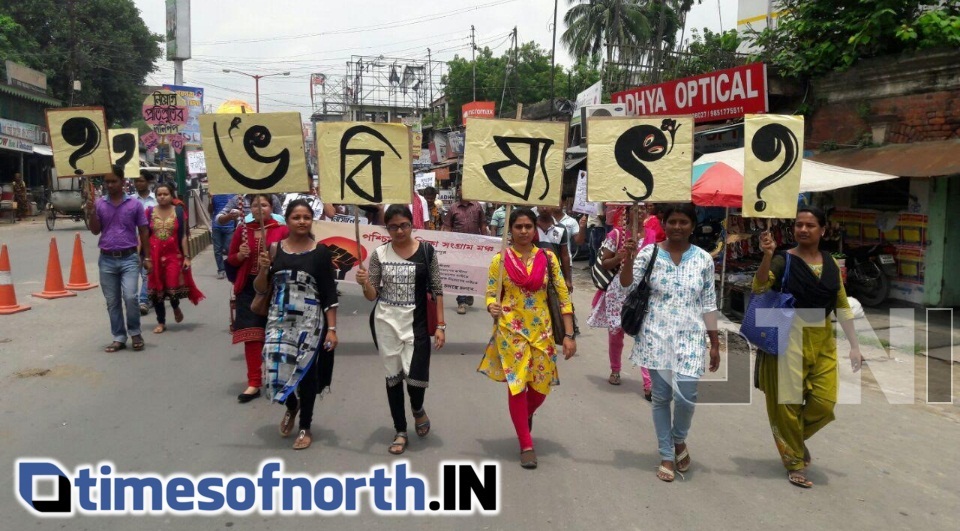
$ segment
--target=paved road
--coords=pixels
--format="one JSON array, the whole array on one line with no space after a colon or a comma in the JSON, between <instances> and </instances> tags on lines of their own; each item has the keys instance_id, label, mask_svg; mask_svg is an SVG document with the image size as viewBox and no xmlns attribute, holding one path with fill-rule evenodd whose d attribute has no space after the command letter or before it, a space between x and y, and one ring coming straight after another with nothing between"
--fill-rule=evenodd
<instances>
[{"instance_id":1,"label":"paved road","mask_svg":"<svg viewBox=\"0 0 960 531\"><path fill-rule=\"evenodd\" d=\"M687 529L816 529L849 528L954 529L959 516L960 410L955 406L889 405L875 386L863 385L861 405L838 405L837 421L812 440L814 490L805 491L787 484L767 426L760 393L751 391L752 405L699 407L689 441L694 464L685 481L663 484L653 474L658 461L648 405L642 398L638 371L628 368L622 387L607 385L606 333L585 328L578 357L560 364L561 381L537 416L534 433L541 468L531 472L518 467L518 448L507 413L505 389L475 372L491 324L481 309L472 309L466 316L448 315L450 344L434 355L426 406L435 428L427 440L412 440L405 458L438 489L438 463L447 459L500 462L502 504L499 516L445 517L377 517L365 504L359 516L329 521L342 529L433 528L532 529L536 528ZM12 472L15 458L30 456L55 458L68 468L109 459L123 472L252 473L263 459L283 458L288 474L366 473L375 465L392 463L385 449L392 435L381 366L366 331L369 306L352 286L345 286L339 315L340 337L332 393L317 404L314 447L297 453L275 431L284 408L262 400L241 406L234 396L243 389L245 369L241 349L230 345L227 330L227 283L217 280L209 250L195 261L197 281L208 298L198 307L185 307L186 321L158 337L148 333L145 352L102 353L110 335L102 296L97 289L66 300L45 301L28 296L42 282L49 234L42 224L0 227L0 242L10 245L18 296L34 310L0 319L0 462L11 474L0 488L2 529L101 529L288 528L296 523L274 517L224 515L202 519L164 516L130 517L84 517L63 521L39 521L17 504ZM736 349L729 370L731 379L744 380L738 367L749 367L749 355ZM57 230L63 266L68 266L73 231ZM95 275L95 241L89 234L84 237L89 272ZM592 291L579 281L575 301L585 314ZM155 324L152 314L145 318L145 328ZM316 520L301 525L325 525Z\"/></svg>"}]
</instances>

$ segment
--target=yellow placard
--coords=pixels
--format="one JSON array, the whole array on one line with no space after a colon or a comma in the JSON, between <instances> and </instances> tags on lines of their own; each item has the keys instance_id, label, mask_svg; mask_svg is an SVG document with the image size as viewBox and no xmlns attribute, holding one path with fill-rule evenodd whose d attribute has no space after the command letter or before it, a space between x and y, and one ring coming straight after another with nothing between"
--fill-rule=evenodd
<instances>
[{"instance_id":1,"label":"yellow placard","mask_svg":"<svg viewBox=\"0 0 960 531\"><path fill-rule=\"evenodd\" d=\"M561 197L567 132L567 124L563 122L545 122L484 119L471 121L466 133L462 193L464 199L523 205L559 206Z\"/></svg>"},{"instance_id":2,"label":"yellow placard","mask_svg":"<svg viewBox=\"0 0 960 531\"><path fill-rule=\"evenodd\" d=\"M111 163L124 166L124 173L126 178L136 178L139 174L139 136L137 128L126 128L122 129L109 129L108 134Z\"/></svg>"},{"instance_id":3,"label":"yellow placard","mask_svg":"<svg viewBox=\"0 0 960 531\"><path fill-rule=\"evenodd\" d=\"M284 193L309 191L311 182L307 173L300 113L288 112L282 113L221 114L204 114L199 117L202 141L204 149L210 192L214 194L239 193Z\"/></svg>"},{"instance_id":4,"label":"yellow placard","mask_svg":"<svg viewBox=\"0 0 960 531\"><path fill-rule=\"evenodd\" d=\"M320 194L324 201L341 204L369 205L376 204L407 204L411 202L413 181L410 128L402 124L346 122L316 123L318 165Z\"/></svg>"},{"instance_id":5,"label":"yellow placard","mask_svg":"<svg viewBox=\"0 0 960 531\"><path fill-rule=\"evenodd\" d=\"M691 198L691 184L693 160L693 118L689 116L669 117L617 118L588 118L588 176L587 197L590 202L689 202Z\"/></svg>"},{"instance_id":6,"label":"yellow placard","mask_svg":"<svg viewBox=\"0 0 960 531\"><path fill-rule=\"evenodd\" d=\"M802 165L804 138L804 120L802 116L775 115L747 115L745 119L745 149L743 211L743 217L782 218L795 218L797 211Z\"/></svg>"},{"instance_id":7,"label":"yellow placard","mask_svg":"<svg viewBox=\"0 0 960 531\"><path fill-rule=\"evenodd\" d=\"M59 178L69 178L77 176L98 176L111 172L111 159L104 112L102 107L75 107L62 109L47 109L46 118L52 146L54 162Z\"/></svg>"}]
</instances>

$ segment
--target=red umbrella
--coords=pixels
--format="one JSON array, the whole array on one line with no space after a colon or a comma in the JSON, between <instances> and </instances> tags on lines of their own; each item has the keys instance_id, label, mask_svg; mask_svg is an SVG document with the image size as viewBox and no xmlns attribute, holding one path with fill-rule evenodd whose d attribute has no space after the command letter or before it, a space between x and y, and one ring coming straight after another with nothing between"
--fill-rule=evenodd
<instances>
[{"instance_id":1,"label":"red umbrella","mask_svg":"<svg viewBox=\"0 0 960 531\"><path fill-rule=\"evenodd\" d=\"M694 166L693 173L692 199L694 204L698 206L731 207L742 207L743 177L735 168L721 162L713 162Z\"/></svg>"}]
</instances>

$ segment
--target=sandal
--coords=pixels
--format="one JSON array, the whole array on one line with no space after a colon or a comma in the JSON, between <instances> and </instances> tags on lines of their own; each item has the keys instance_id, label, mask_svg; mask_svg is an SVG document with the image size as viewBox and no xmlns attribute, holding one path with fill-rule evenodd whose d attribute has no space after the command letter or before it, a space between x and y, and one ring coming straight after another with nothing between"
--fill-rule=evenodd
<instances>
[{"instance_id":1,"label":"sandal","mask_svg":"<svg viewBox=\"0 0 960 531\"><path fill-rule=\"evenodd\" d=\"M144 340L141 335L137 335L132 337L132 349L135 351L140 351L144 350L145 346Z\"/></svg>"},{"instance_id":2,"label":"sandal","mask_svg":"<svg viewBox=\"0 0 960 531\"><path fill-rule=\"evenodd\" d=\"M687 472L690 468L691 460L686 446L675 458L675 463L676 471L683 473ZM681 466L681 463L686 459L686 464Z\"/></svg>"},{"instance_id":3,"label":"sandal","mask_svg":"<svg viewBox=\"0 0 960 531\"><path fill-rule=\"evenodd\" d=\"M421 422L417 422L415 425L415 430L417 434L420 438L424 438L429 434L431 425L429 417L427 417L425 410L420 409L419 416L416 411L413 413L415 420L427 419Z\"/></svg>"},{"instance_id":4,"label":"sandal","mask_svg":"<svg viewBox=\"0 0 960 531\"><path fill-rule=\"evenodd\" d=\"M535 451L531 447L531 449L521 451L520 456L520 464L522 468L529 469L534 469L538 466L537 459Z\"/></svg>"},{"instance_id":5,"label":"sandal","mask_svg":"<svg viewBox=\"0 0 960 531\"><path fill-rule=\"evenodd\" d=\"M105 347L104 351L108 353L114 353L120 350L125 350L127 347L126 343L115 341Z\"/></svg>"},{"instance_id":6,"label":"sandal","mask_svg":"<svg viewBox=\"0 0 960 531\"><path fill-rule=\"evenodd\" d=\"M399 455L403 454L406 449L408 442L408 437L406 433L398 431L393 442L390 446L388 450L391 454L395 455ZM401 443L396 441L401 440Z\"/></svg>"},{"instance_id":7,"label":"sandal","mask_svg":"<svg viewBox=\"0 0 960 531\"><path fill-rule=\"evenodd\" d=\"M181 309L178 307L173 310L173 313L175 318L175 322L177 323L181 323L184 319L184 315Z\"/></svg>"},{"instance_id":8,"label":"sandal","mask_svg":"<svg viewBox=\"0 0 960 531\"><path fill-rule=\"evenodd\" d=\"M292 447L296 450L300 450L308 448L312 443L312 435L310 430L300 430L299 434Z\"/></svg>"},{"instance_id":9,"label":"sandal","mask_svg":"<svg viewBox=\"0 0 960 531\"><path fill-rule=\"evenodd\" d=\"M792 484L802 488L812 488L814 484L806 478L805 472L804 468L800 470L790 471L788 473L788 481Z\"/></svg>"},{"instance_id":10,"label":"sandal","mask_svg":"<svg viewBox=\"0 0 960 531\"><path fill-rule=\"evenodd\" d=\"M621 385L621 376L619 372L612 372L609 378L608 377L608 382L612 385Z\"/></svg>"},{"instance_id":11,"label":"sandal","mask_svg":"<svg viewBox=\"0 0 960 531\"><path fill-rule=\"evenodd\" d=\"M675 471L667 468L660 464L657 471L657 478L665 482L673 482L675 479Z\"/></svg>"},{"instance_id":12,"label":"sandal","mask_svg":"<svg viewBox=\"0 0 960 531\"><path fill-rule=\"evenodd\" d=\"M652 403L652 391L650 390L645 390L644 393L644 399L647 401Z\"/></svg>"},{"instance_id":13,"label":"sandal","mask_svg":"<svg viewBox=\"0 0 960 531\"><path fill-rule=\"evenodd\" d=\"M294 427L294 421L299 411L299 406L294 410L286 410L279 426L279 434L284 438L288 437L291 434Z\"/></svg>"},{"instance_id":14,"label":"sandal","mask_svg":"<svg viewBox=\"0 0 960 531\"><path fill-rule=\"evenodd\" d=\"M160 334L166 331L166 326L163 324L159 324L154 328L153 333L156 334Z\"/></svg>"}]
</instances>

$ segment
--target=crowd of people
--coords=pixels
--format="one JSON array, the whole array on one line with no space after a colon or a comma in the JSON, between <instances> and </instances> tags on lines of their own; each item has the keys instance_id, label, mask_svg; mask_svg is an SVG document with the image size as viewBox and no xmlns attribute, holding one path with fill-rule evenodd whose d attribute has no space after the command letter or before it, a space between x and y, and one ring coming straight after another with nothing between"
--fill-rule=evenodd
<instances>
[{"instance_id":1,"label":"crowd of people","mask_svg":"<svg viewBox=\"0 0 960 531\"><path fill-rule=\"evenodd\" d=\"M407 399L418 437L428 437L432 426L424 405L432 352L446 343L443 287L437 255L432 245L412 237L413 229L429 228L483 235L506 235L510 245L491 259L484 303L495 324L477 371L508 388L508 412L516 431L523 468L538 467L532 432L534 415L559 380L558 356L570 359L578 350L571 263L577 247L587 243L595 266L607 272L611 282L596 289L586 323L607 330L611 386L620 384L625 335L621 309L643 281L650 298L628 359L641 370L645 399L650 402L660 459L656 477L668 483L691 468L692 454L687 443L695 409L699 378L721 366L714 259L690 241L698 218L693 204L608 206L601 216L573 218L561 208L513 208L508 219L505 208L457 199L447 210L436 202L436 190L425 189L408 205L384 205L365 210L366 222L382 224L390 237L355 274L365 299L376 302L370 317L370 334L383 364L387 402L395 433L386 451L400 456L408 446ZM242 404L263 396L285 406L278 433L290 436L299 417L295 449L305 449L313 443L310 429L316 397L330 387L336 347L338 297L331 250L313 239L313 221L355 214L335 205L325 205L314 192L281 198L268 194L213 196L214 250L219 277L232 281L236 309L231 327L233 344L244 344L248 385L237 397ZM818 248L827 220L819 208L801 208L793 227L798 246L780 250L768 233L762 239L764 258L754 281L754 292L786 289L795 295L799 307L819 310L821 323L801 314L793 324L787 353L758 352L757 387L765 393L771 430L790 482L803 488L812 486L805 473L812 459L804 442L832 420L837 397L837 346L824 312L835 311L851 345L851 366L858 371L862 362L838 266L832 257ZM125 195L121 167L104 178L106 195L87 207L92 233L100 235L100 280L107 303L113 340L106 352L124 349L129 335L135 350L143 350L137 278L146 274L145 293L157 315L157 334L166 332L165 301L169 301L176 323L182 320L181 298L197 304L204 297L193 282L187 242L188 220L172 186L162 184L152 191L137 178L137 197ZM465 314L473 298L457 296L457 313Z\"/></svg>"}]
</instances>

